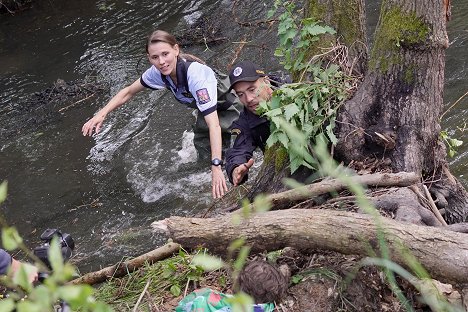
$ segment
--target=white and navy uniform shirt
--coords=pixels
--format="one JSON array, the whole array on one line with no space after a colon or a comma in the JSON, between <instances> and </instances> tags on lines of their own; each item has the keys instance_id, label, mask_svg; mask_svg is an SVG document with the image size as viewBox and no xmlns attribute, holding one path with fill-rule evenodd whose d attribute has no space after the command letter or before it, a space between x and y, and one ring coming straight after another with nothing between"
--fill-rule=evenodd
<instances>
[{"instance_id":1,"label":"white and navy uniform shirt","mask_svg":"<svg viewBox=\"0 0 468 312\"><path fill-rule=\"evenodd\" d=\"M196 62L181 63L186 61L179 58L176 66L177 76L177 86L173 81L170 76L163 76L159 70L153 65L143 73L140 79L141 84L146 87L153 89L161 89L166 88L171 91L179 102L193 108L197 108L204 117L217 109L217 80L214 71L209 67L203 64ZM186 70L185 64L189 64Z\"/></svg>"}]
</instances>

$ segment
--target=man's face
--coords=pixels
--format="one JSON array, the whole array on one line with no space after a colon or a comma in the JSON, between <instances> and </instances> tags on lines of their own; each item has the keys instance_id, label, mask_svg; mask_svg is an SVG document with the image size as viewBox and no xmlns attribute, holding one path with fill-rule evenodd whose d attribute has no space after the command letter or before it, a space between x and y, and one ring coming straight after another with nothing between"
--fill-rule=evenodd
<instances>
[{"instance_id":1,"label":"man's face","mask_svg":"<svg viewBox=\"0 0 468 312\"><path fill-rule=\"evenodd\" d=\"M232 86L243 105L250 111L256 115L256 110L260 102L269 100L273 91L271 88L267 77L262 77L252 82L243 81L239 82Z\"/></svg>"}]
</instances>

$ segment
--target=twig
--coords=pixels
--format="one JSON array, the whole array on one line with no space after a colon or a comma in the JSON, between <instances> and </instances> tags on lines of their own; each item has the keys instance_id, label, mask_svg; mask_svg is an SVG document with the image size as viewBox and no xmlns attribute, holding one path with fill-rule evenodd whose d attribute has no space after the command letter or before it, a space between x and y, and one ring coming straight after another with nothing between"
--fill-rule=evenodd
<instances>
[{"instance_id":1,"label":"twig","mask_svg":"<svg viewBox=\"0 0 468 312\"><path fill-rule=\"evenodd\" d=\"M141 301L147 290L151 281L151 278L149 278L144 288L144 289L141 294L133 310L133 312L136 312L138 307L141 302Z\"/></svg>"},{"instance_id":2,"label":"twig","mask_svg":"<svg viewBox=\"0 0 468 312\"><path fill-rule=\"evenodd\" d=\"M95 95L95 93L92 94L87 97L76 102L69 105L58 110L58 112L61 112L73 106L86 100Z\"/></svg>"},{"instance_id":3,"label":"twig","mask_svg":"<svg viewBox=\"0 0 468 312\"><path fill-rule=\"evenodd\" d=\"M442 120L443 116L451 109L457 104L466 96L468 95L468 91L463 95L453 104L440 116L440 120Z\"/></svg>"},{"instance_id":4,"label":"twig","mask_svg":"<svg viewBox=\"0 0 468 312\"><path fill-rule=\"evenodd\" d=\"M445 220L443 218L435 204L426 185L423 184L423 188L431 209L439 221L445 226L447 226L447 224Z\"/></svg>"},{"instance_id":5,"label":"twig","mask_svg":"<svg viewBox=\"0 0 468 312\"><path fill-rule=\"evenodd\" d=\"M187 296L188 286L189 288L190 279L188 279L187 282L184 293L184 297Z\"/></svg>"},{"instance_id":6,"label":"twig","mask_svg":"<svg viewBox=\"0 0 468 312\"><path fill-rule=\"evenodd\" d=\"M239 46L236 50L234 57L231 62L228 69L230 69L231 68L238 58L243 48L247 42L247 39L245 35L242 41L241 41Z\"/></svg>"},{"instance_id":7,"label":"twig","mask_svg":"<svg viewBox=\"0 0 468 312\"><path fill-rule=\"evenodd\" d=\"M159 311L159 310L156 306L151 296L151 295L147 290L145 293L147 301L148 301L149 308L151 312L155 311Z\"/></svg>"}]
</instances>

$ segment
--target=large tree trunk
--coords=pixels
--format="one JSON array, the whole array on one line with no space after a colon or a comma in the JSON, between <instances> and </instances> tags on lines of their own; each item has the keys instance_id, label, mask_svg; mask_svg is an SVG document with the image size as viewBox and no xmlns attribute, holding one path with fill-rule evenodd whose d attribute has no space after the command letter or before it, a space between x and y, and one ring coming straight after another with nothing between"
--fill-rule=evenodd
<instances>
[{"instance_id":1,"label":"large tree trunk","mask_svg":"<svg viewBox=\"0 0 468 312\"><path fill-rule=\"evenodd\" d=\"M421 173L425 179L432 181L430 190L438 200L437 204L446 211L446 219L451 222L460 222L468 220L468 197L466 191L447 169L445 148L439 140L440 126L440 117L443 104L443 94L445 59L445 50L448 46L448 39L446 31L446 11L442 0L427 1L389 0L383 2L381 13L366 77L356 94L340 111L338 135L340 139L336 151L337 157L347 163L371 157L390 159L393 172L406 171Z\"/></svg>"},{"instance_id":2,"label":"large tree trunk","mask_svg":"<svg viewBox=\"0 0 468 312\"><path fill-rule=\"evenodd\" d=\"M222 255L226 253L230 242L242 236L254 252L277 250L288 246L303 250L327 249L346 254L369 255L370 246L379 254L378 228L383 229L386 243L390 251L391 260L407 267L408 255L408 250L427 270L432 277L451 283L468 283L468 234L458 233L446 231L439 228L404 224L385 218L375 219L368 215L340 211L292 209L257 214L237 225L232 222L232 216L228 215L218 218L194 218L172 217L157 223L158 227L166 226L171 238L185 248L208 247L211 252Z\"/></svg>"}]
</instances>

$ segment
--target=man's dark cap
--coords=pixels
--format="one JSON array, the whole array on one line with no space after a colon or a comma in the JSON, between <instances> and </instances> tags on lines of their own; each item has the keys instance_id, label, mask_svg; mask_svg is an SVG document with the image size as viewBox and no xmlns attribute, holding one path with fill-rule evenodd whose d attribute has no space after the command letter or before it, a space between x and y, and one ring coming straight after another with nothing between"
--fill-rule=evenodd
<instances>
[{"instance_id":1,"label":"man's dark cap","mask_svg":"<svg viewBox=\"0 0 468 312\"><path fill-rule=\"evenodd\" d=\"M255 64L250 61L244 61L236 64L230 72L229 77L230 81L230 85L229 92L237 82L246 81L250 82L255 81L260 78L266 76L265 72L257 67Z\"/></svg>"}]
</instances>

